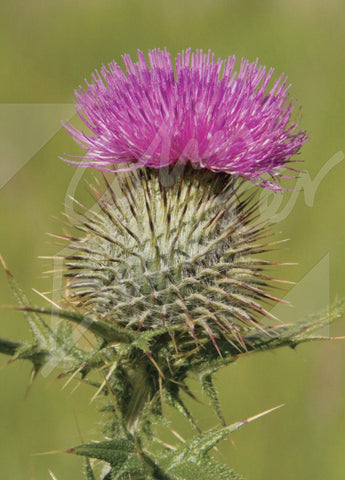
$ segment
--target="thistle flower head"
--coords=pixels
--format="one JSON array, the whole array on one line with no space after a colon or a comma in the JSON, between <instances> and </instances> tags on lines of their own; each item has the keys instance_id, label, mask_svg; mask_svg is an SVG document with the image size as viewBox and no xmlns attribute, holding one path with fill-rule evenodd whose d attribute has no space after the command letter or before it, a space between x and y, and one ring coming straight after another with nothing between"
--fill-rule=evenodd
<instances>
[{"instance_id":1,"label":"thistle flower head","mask_svg":"<svg viewBox=\"0 0 345 480\"><path fill-rule=\"evenodd\" d=\"M106 358L113 363L112 378L127 378L119 404L128 427L133 432L146 402L157 398L157 392L164 390L171 404L184 411L178 392L189 371L215 371L223 361L232 361L233 356L254 348L257 337L268 341L275 337L276 319L266 310L266 305L280 300L269 293L273 279L264 271L269 261L257 258L257 254L268 251L271 245L266 240L266 225L258 221L259 203L255 193L250 195L239 176L270 188L280 188L272 180L306 140L305 132L296 132L297 126L290 121L293 107L287 100L288 82L282 75L268 90L273 71L243 60L238 75L234 71L235 58L215 61L214 55L187 51L177 55L175 72L168 51L149 51L149 67L140 51L138 62L134 64L128 55L124 56L125 72L114 62L93 75L93 83L76 93L78 114L92 133L87 134L68 124L65 128L88 151L82 161L71 162L117 173L105 178L106 190L96 188L97 209L80 213L74 225L80 233L68 239L70 252L65 258L67 285L66 305L94 325L103 342L100 348L106 351ZM124 349L115 342L125 343Z\"/></svg>"},{"instance_id":2,"label":"thistle flower head","mask_svg":"<svg viewBox=\"0 0 345 480\"><path fill-rule=\"evenodd\" d=\"M297 125L291 121L293 106L287 96L289 85L282 74L269 90L268 85L273 73L273 68L267 72L264 66L242 60L239 73L234 72L235 56L229 57L226 61L216 60L210 51L206 55L200 49L193 53L189 50L178 54L175 61L176 74L168 51L149 50L149 67L142 52L138 51L138 62L134 63L129 55L124 55L125 73L115 61L93 74L93 83L76 92L78 114L92 133L87 134L68 124L64 126L74 138L88 151L81 161L68 161L84 166L94 166L101 170L116 170L131 169L145 166L157 169L177 163L190 163L215 172L223 172L244 177L273 189L279 187L277 182L268 181L265 175L276 176L307 139L305 132L297 130Z\"/></svg>"}]
</instances>

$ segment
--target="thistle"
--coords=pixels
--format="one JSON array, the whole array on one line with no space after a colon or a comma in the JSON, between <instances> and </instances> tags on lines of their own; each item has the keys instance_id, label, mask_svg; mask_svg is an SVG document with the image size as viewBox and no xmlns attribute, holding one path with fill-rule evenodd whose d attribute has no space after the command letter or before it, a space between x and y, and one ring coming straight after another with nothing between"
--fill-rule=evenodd
<instances>
[{"instance_id":1,"label":"thistle","mask_svg":"<svg viewBox=\"0 0 345 480\"><path fill-rule=\"evenodd\" d=\"M78 202L78 218L70 218L71 235L65 238L69 252L64 258L66 289L59 309L31 307L8 272L22 309L28 316L36 342L31 346L2 341L1 352L32 361L36 372L49 361L56 360L66 376L80 374L84 380L97 377L95 396L103 396L108 417L105 425L106 441L67 450L86 457L86 479L96 478L88 459L99 459L109 464L109 471L102 479L183 479L198 474L201 479L239 478L236 474L213 460L209 453L215 444L248 420L226 427L211 375L219 368L236 360L240 354L297 344L315 338L313 330L343 314L343 305L338 305L331 314L307 325L283 325L269 313L270 305L280 301L273 293L275 280L266 271L273 263L259 257L276 244L269 239L269 225L260 221L256 186L278 190L281 171L308 138L291 120L293 105L288 99L287 80L282 75L268 91L268 85L274 71L242 60L239 74L233 73L235 58L215 61L213 54L183 52L177 56L175 74L168 51L149 51L150 67L139 51L137 64L124 55L126 73L114 62L93 75L93 83L76 92L77 111L91 133L87 134L68 124L64 126L86 149L86 155L78 161L67 157L67 162L108 172L91 189L98 208L90 210ZM166 402L188 418L199 435L171 453L164 445L156 447L155 423L163 418ZM204 434L180 397L181 390L194 397L186 382L192 372L197 375L222 425ZM92 351L86 351L71 341L70 322L85 325L94 336ZM51 331L37 313L55 315L62 319L58 332Z\"/></svg>"}]
</instances>

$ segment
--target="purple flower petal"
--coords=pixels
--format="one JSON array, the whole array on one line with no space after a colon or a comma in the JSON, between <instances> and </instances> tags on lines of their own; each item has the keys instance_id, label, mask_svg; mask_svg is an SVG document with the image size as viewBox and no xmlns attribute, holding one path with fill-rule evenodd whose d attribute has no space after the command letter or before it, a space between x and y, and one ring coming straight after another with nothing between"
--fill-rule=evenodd
<instances>
[{"instance_id":1,"label":"purple flower petal","mask_svg":"<svg viewBox=\"0 0 345 480\"><path fill-rule=\"evenodd\" d=\"M261 176L279 176L278 169L285 166L291 157L296 154L307 139L306 133L297 129L297 125L290 121L294 105L289 101L287 79L282 75L267 93L268 84L273 74L273 68L266 72L266 68L242 59L239 73L234 72L235 56L229 57L227 61L216 60L210 50L206 55L200 49L193 53L189 50L177 54L175 74L169 54L166 50L152 50L148 53L150 69L142 52L138 51L138 62L134 63L129 55L124 55L125 74L116 62L102 67L101 74L96 71L92 77L93 83L87 85L87 89L80 88L76 93L76 108L80 117L91 132L87 134L68 124L64 125L73 138L88 151L81 161L67 161L82 166L94 166L101 170L126 170L144 166L156 169L179 162L190 162L199 167L241 176L273 189L280 188L276 181L271 182Z\"/></svg>"}]
</instances>

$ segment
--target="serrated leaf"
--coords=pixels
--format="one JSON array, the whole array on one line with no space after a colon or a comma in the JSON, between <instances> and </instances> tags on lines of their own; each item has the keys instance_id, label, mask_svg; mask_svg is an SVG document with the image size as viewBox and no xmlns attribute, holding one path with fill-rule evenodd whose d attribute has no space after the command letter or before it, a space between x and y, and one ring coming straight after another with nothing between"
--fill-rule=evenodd
<instances>
[{"instance_id":1,"label":"serrated leaf","mask_svg":"<svg viewBox=\"0 0 345 480\"><path fill-rule=\"evenodd\" d=\"M67 450L67 453L72 453L90 458L93 458L107 462L112 467L111 476L108 478L113 478L126 480L130 478L142 478L147 480L151 479L168 480L175 480L175 477L168 475L147 455L143 452L138 450L134 443L125 438L121 438L88 444L83 444L71 449Z\"/></svg>"},{"instance_id":2,"label":"serrated leaf","mask_svg":"<svg viewBox=\"0 0 345 480\"><path fill-rule=\"evenodd\" d=\"M198 464L188 461L183 461L172 469L172 472L176 480L195 480L196 478L199 480L244 480L242 476L240 476L231 469L224 465L219 463L208 457L206 457Z\"/></svg>"},{"instance_id":3,"label":"serrated leaf","mask_svg":"<svg viewBox=\"0 0 345 480\"><path fill-rule=\"evenodd\" d=\"M37 314L37 312L23 309L25 317L31 329L33 337L38 344L43 347L47 348L51 347L55 345L55 341L54 334L48 326ZM26 307L30 304L25 294L21 288L8 268L4 260L0 254L0 260L6 273L8 282L14 296L18 303L20 307Z\"/></svg>"},{"instance_id":4,"label":"serrated leaf","mask_svg":"<svg viewBox=\"0 0 345 480\"><path fill-rule=\"evenodd\" d=\"M330 340L331 337L324 336L315 334L322 328L331 324L345 315L345 299L342 299L330 308L318 314L312 316L308 316L304 322L279 326L271 330L271 335L265 338L261 335L257 334L247 336L248 341L251 346L248 350L252 349L261 351L287 346L294 348L302 343L318 340Z\"/></svg>"},{"instance_id":5,"label":"serrated leaf","mask_svg":"<svg viewBox=\"0 0 345 480\"><path fill-rule=\"evenodd\" d=\"M72 311L52 308L50 307L28 306L11 306L10 308L23 311L28 313L29 312L40 313L40 314L53 316L71 321L88 329L95 335L102 338L107 342L130 343L134 337L128 330L121 329L102 321L98 320L86 315Z\"/></svg>"},{"instance_id":6,"label":"serrated leaf","mask_svg":"<svg viewBox=\"0 0 345 480\"><path fill-rule=\"evenodd\" d=\"M185 443L176 450L166 455L161 464L162 468L169 473L177 474L178 478L194 479L197 474L199 480L241 479L236 473L212 459L207 455L215 445L245 424L250 422L273 411L280 407L276 407L260 414L225 427L216 427Z\"/></svg>"},{"instance_id":7,"label":"serrated leaf","mask_svg":"<svg viewBox=\"0 0 345 480\"><path fill-rule=\"evenodd\" d=\"M224 426L225 426L225 421L220 404L218 396L213 384L212 377L210 373L204 373L201 377L201 384L202 388L205 392L209 399L211 403L211 405L217 416Z\"/></svg>"},{"instance_id":8,"label":"serrated leaf","mask_svg":"<svg viewBox=\"0 0 345 480\"><path fill-rule=\"evenodd\" d=\"M60 345L68 349L73 349L74 345L75 347L75 342L73 337L73 333L71 324L67 321L63 320L62 319L58 326L56 333L57 340L59 344Z\"/></svg>"},{"instance_id":9,"label":"serrated leaf","mask_svg":"<svg viewBox=\"0 0 345 480\"><path fill-rule=\"evenodd\" d=\"M126 438L118 439L108 440L100 442L96 442L89 444L82 444L69 450L68 453L74 453L74 454L105 461L113 467L120 467L135 451L135 444Z\"/></svg>"}]
</instances>

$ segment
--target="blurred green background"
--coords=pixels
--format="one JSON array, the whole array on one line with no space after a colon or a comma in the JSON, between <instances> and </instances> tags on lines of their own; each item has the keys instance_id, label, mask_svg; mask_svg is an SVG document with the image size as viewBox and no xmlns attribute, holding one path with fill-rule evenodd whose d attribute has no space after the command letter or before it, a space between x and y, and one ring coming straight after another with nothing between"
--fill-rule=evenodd
<instances>
[{"instance_id":1,"label":"blurred green background","mask_svg":"<svg viewBox=\"0 0 345 480\"><path fill-rule=\"evenodd\" d=\"M0 89L0 178L1 226L0 249L12 271L35 303L41 300L30 288L46 291L52 288L52 280L41 275L47 264L37 256L57 253L59 249L45 232L62 232L63 226L59 220L75 184L78 198L85 197L85 182L76 178L75 169L58 159L59 154L81 152L60 126L60 120L73 117L73 92L94 69L114 59L120 63L122 54L166 46L173 56L186 47L212 49L222 59L232 54L275 67L277 74L285 72L293 84L291 92L301 110L298 114L302 128L309 130L310 139L299 158L309 175L289 187L301 189L301 193L268 195L269 208L262 212L274 219L277 238L290 238L274 256L277 261L298 262L298 266L276 267L276 276L295 281L298 285L288 294L295 306L280 309L279 314L286 321L294 321L345 295L344 246L344 189L345 167L344 152L345 64L344 3L340 0L243 1L219 0L131 1L104 0L62 1L2 0L0 11L1 64ZM338 480L345 474L345 345L341 341L300 346L295 352L285 349L272 353L249 356L217 374L217 383L228 423L237 421L284 402L284 408L245 427L233 436L236 447L229 441L223 443L218 456L250 480L289 480L293 479ZM61 390L63 383L56 382L45 388L53 378L40 375L25 400L30 373L29 365L15 364L0 370L0 479L41 480L50 478L48 468L61 480L82 479L80 459L63 454L36 456L32 454L71 447L83 440L98 439L101 417L97 414L97 404L89 404L92 391L82 386L73 394L74 383ZM27 338L28 332L20 313L2 311L0 335L12 339ZM14 303L4 277L1 272L0 304ZM174 428L187 437L190 433L182 419L174 417ZM204 416L203 427L208 428L216 422L207 409L200 408ZM331 335L344 334L345 324L343 320L329 330ZM1 356L0 366L5 365L7 357Z\"/></svg>"}]
</instances>

